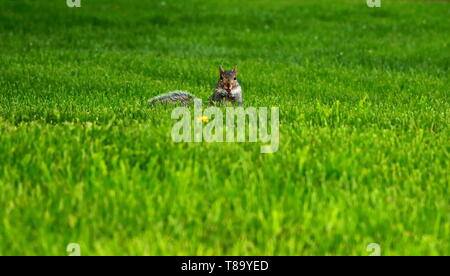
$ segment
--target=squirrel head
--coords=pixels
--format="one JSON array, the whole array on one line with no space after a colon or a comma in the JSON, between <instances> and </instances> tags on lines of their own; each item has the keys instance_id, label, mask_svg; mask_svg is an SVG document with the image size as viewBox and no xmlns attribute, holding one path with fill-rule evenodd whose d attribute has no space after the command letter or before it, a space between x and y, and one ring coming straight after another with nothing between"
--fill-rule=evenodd
<instances>
[{"instance_id":1,"label":"squirrel head","mask_svg":"<svg viewBox=\"0 0 450 276\"><path fill-rule=\"evenodd\" d=\"M238 86L237 77L237 64L232 71L225 71L222 66L219 66L220 77L219 82L220 86L225 90L230 93L234 88Z\"/></svg>"}]
</instances>

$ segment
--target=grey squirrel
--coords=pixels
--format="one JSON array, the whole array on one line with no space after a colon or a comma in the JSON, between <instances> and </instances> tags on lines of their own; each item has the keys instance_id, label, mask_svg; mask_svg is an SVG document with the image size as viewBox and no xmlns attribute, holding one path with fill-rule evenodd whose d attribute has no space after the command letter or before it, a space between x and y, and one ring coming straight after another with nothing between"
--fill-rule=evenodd
<instances>
[{"instance_id":1,"label":"grey squirrel","mask_svg":"<svg viewBox=\"0 0 450 276\"><path fill-rule=\"evenodd\" d=\"M233 70L225 71L222 66L219 66L220 77L214 90L214 94L209 98L209 104L213 104L228 103L237 104L241 107L243 104L242 90L237 78L237 66L235 66ZM187 92L181 91L173 91L168 93L157 96L149 100L150 106L154 105L158 103L179 103L187 105L191 103L195 100L200 100L193 95Z\"/></svg>"}]
</instances>

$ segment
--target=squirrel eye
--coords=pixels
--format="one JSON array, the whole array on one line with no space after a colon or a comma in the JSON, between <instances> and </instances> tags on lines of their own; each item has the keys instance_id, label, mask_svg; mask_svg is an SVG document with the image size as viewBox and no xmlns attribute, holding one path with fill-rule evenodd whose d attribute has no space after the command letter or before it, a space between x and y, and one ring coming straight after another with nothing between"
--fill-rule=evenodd
<instances>
[{"instance_id":1,"label":"squirrel eye","mask_svg":"<svg viewBox=\"0 0 450 276\"><path fill-rule=\"evenodd\" d=\"M235 78L234 76L234 80L237 80L236 76Z\"/></svg>"}]
</instances>

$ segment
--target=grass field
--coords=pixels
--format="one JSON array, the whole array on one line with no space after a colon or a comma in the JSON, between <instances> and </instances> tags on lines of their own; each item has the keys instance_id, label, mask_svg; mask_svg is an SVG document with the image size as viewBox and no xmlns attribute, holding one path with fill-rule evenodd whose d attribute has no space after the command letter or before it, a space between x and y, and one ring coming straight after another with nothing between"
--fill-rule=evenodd
<instances>
[{"instance_id":1,"label":"grass field","mask_svg":"<svg viewBox=\"0 0 450 276\"><path fill-rule=\"evenodd\" d=\"M366 246L371 243L379 243L382 255L450 255L450 6L448 2L382 1L382 8L368 8L364 1L225 0L221 1L193 0L168 1L110 0L82 1L82 8L69 9L64 0L1 0L0 10L0 255L66 255L67 243L80 243L82 255L367 255ZM174 143L171 138L172 121L170 108L147 108L148 99L161 93L177 89L187 90L204 99L210 96L218 77L218 64L229 68L237 63L246 106L280 107L280 148L276 154L260 154L260 145L252 143Z\"/></svg>"}]
</instances>

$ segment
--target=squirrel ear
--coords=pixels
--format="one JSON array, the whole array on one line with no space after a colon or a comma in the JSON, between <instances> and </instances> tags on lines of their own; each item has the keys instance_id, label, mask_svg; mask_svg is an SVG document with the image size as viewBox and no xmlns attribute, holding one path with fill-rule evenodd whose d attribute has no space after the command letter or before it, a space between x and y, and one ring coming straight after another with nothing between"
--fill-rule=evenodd
<instances>
[{"instance_id":1,"label":"squirrel ear","mask_svg":"<svg viewBox=\"0 0 450 276\"><path fill-rule=\"evenodd\" d=\"M233 70L234 73L237 73L238 69L238 67L236 64Z\"/></svg>"},{"instance_id":2,"label":"squirrel ear","mask_svg":"<svg viewBox=\"0 0 450 276\"><path fill-rule=\"evenodd\" d=\"M219 67L219 71L221 75L222 74L225 72L221 64Z\"/></svg>"}]
</instances>

